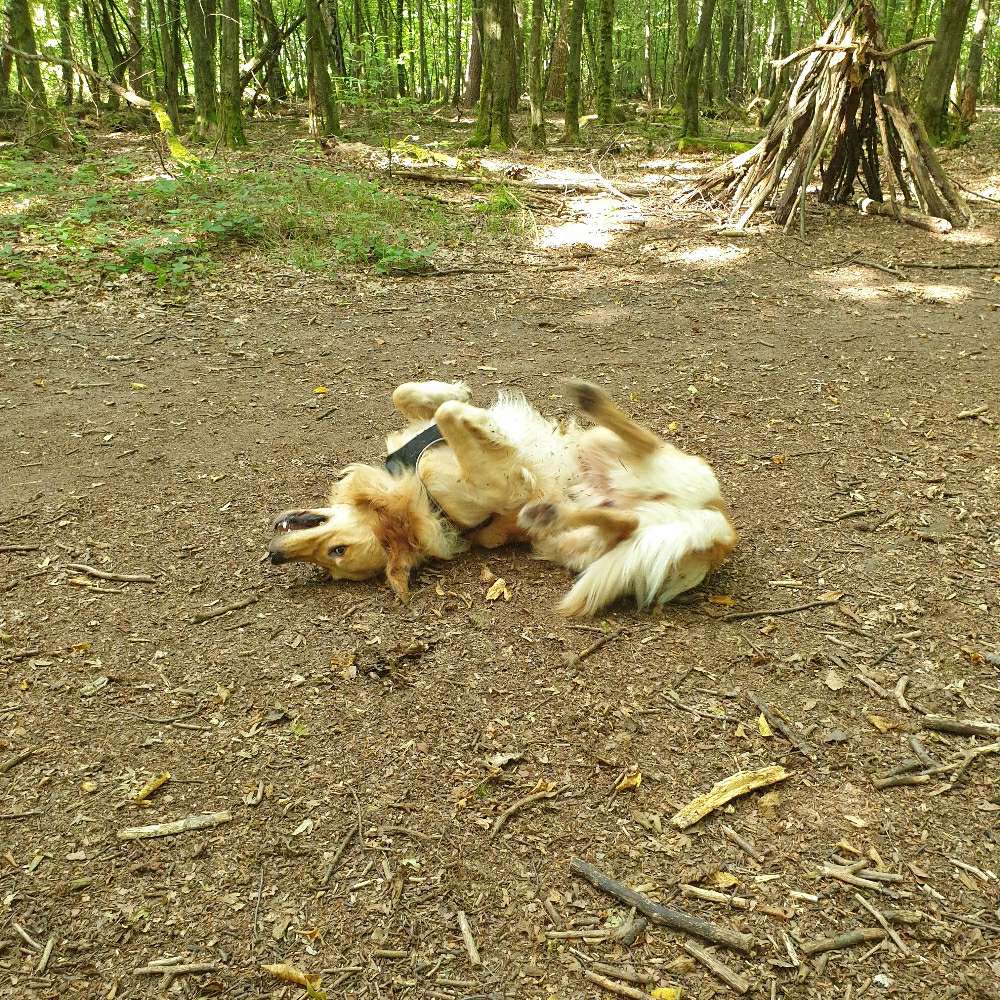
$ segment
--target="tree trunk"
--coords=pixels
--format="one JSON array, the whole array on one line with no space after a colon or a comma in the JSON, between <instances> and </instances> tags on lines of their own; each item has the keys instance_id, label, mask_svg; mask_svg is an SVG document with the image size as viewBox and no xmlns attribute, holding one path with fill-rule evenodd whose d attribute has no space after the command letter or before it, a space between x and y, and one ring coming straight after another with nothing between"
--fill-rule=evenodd
<instances>
[{"instance_id":1,"label":"tree trunk","mask_svg":"<svg viewBox=\"0 0 1000 1000\"><path fill-rule=\"evenodd\" d=\"M214 40L214 28L210 31L210 23L215 18L209 16L204 0L185 0L194 79L196 117L194 131L197 138L204 139L216 136L218 128L218 100L216 82Z\"/></svg>"},{"instance_id":2,"label":"tree trunk","mask_svg":"<svg viewBox=\"0 0 1000 1000\"><path fill-rule=\"evenodd\" d=\"M472 0L471 23L469 38L469 48L464 85L464 98L466 106L471 107L478 101L481 87L483 60L483 47L481 42L482 30L482 6L483 0Z\"/></svg>"},{"instance_id":3,"label":"tree trunk","mask_svg":"<svg viewBox=\"0 0 1000 1000\"><path fill-rule=\"evenodd\" d=\"M711 33L712 21L716 0L702 0L702 4L698 27L694 44L688 52L688 64L683 95L683 134L687 136L696 136L700 134L699 110L699 90L704 58Z\"/></svg>"},{"instance_id":4,"label":"tree trunk","mask_svg":"<svg viewBox=\"0 0 1000 1000\"><path fill-rule=\"evenodd\" d=\"M336 77L347 77L347 71L338 5L336 0L322 5L324 31L326 35L331 70Z\"/></svg>"},{"instance_id":5,"label":"tree trunk","mask_svg":"<svg viewBox=\"0 0 1000 1000\"><path fill-rule=\"evenodd\" d=\"M158 33L164 70L164 101L167 113L175 132L180 130L178 83L178 68L180 63L177 58L179 23L179 0L170 0L169 15L164 0L157 0Z\"/></svg>"},{"instance_id":6,"label":"tree trunk","mask_svg":"<svg viewBox=\"0 0 1000 1000\"><path fill-rule=\"evenodd\" d=\"M85 34L89 50L90 66L95 74L99 74L101 69L97 34L95 30L90 4L84 0L82 6ZM101 97L99 83L92 78L86 81L91 97L95 103L99 105ZM84 81L81 80L81 88Z\"/></svg>"},{"instance_id":7,"label":"tree trunk","mask_svg":"<svg viewBox=\"0 0 1000 1000\"><path fill-rule=\"evenodd\" d=\"M0 104L0 109L7 108L10 103L10 82L13 66L13 53L8 49L0 47ZM6 18L0 18L0 46L5 42L8 41Z\"/></svg>"},{"instance_id":8,"label":"tree trunk","mask_svg":"<svg viewBox=\"0 0 1000 1000\"><path fill-rule=\"evenodd\" d=\"M107 0L101 0L99 19L100 30L107 50L111 80L120 86L124 86L127 60L127 54L122 50L112 17L112 12ZM108 97L108 110L117 110L120 104L120 98L117 92L110 90Z\"/></svg>"},{"instance_id":9,"label":"tree trunk","mask_svg":"<svg viewBox=\"0 0 1000 1000\"><path fill-rule=\"evenodd\" d=\"M614 70L613 55L615 0L599 0L599 16L597 58L598 63L597 82L597 107L599 119L603 123L612 123L615 119L615 112L613 88L613 76Z\"/></svg>"},{"instance_id":10,"label":"tree trunk","mask_svg":"<svg viewBox=\"0 0 1000 1000\"><path fill-rule=\"evenodd\" d=\"M910 0L908 17L903 39L903 44L908 44L915 36L917 22L921 6L921 0ZM909 61L913 53L912 50L902 54L897 61L896 66L898 74L901 79L906 79Z\"/></svg>"},{"instance_id":11,"label":"tree trunk","mask_svg":"<svg viewBox=\"0 0 1000 1000\"><path fill-rule=\"evenodd\" d=\"M581 98L582 55L583 43L583 27L586 10L586 0L570 0L570 21L568 31L568 56L566 68L565 107L565 141L573 142L578 141Z\"/></svg>"},{"instance_id":12,"label":"tree trunk","mask_svg":"<svg viewBox=\"0 0 1000 1000\"><path fill-rule=\"evenodd\" d=\"M319 0L305 0L306 26L306 57L309 109L309 128L312 135L319 137L339 134L340 130L337 102L329 71L330 62L326 34Z\"/></svg>"},{"instance_id":13,"label":"tree trunk","mask_svg":"<svg viewBox=\"0 0 1000 1000\"><path fill-rule=\"evenodd\" d=\"M452 103L456 108L460 105L462 97L463 67L462 50L462 35L463 5L462 0L456 0L454 47L454 73Z\"/></svg>"},{"instance_id":14,"label":"tree trunk","mask_svg":"<svg viewBox=\"0 0 1000 1000\"><path fill-rule=\"evenodd\" d=\"M643 34L643 96L648 105L652 106L655 99L654 70L654 59L652 39L652 0L645 0L644 9Z\"/></svg>"},{"instance_id":15,"label":"tree trunk","mask_svg":"<svg viewBox=\"0 0 1000 1000\"><path fill-rule=\"evenodd\" d=\"M406 71L403 54L404 50L403 40L404 7L403 0L396 0L394 28L394 49L397 95L401 97L407 96L407 84Z\"/></svg>"},{"instance_id":16,"label":"tree trunk","mask_svg":"<svg viewBox=\"0 0 1000 1000\"><path fill-rule=\"evenodd\" d=\"M127 27L128 33L128 54L127 59L129 83L132 90L139 96L144 98L148 97L145 77L143 70L143 47L142 26L143 0L129 0L128 7Z\"/></svg>"},{"instance_id":17,"label":"tree trunk","mask_svg":"<svg viewBox=\"0 0 1000 1000\"><path fill-rule=\"evenodd\" d=\"M723 99L728 99L732 87L730 73L731 51L734 22L734 13L732 0L725 0L725 8L723 12L720 32L717 79L718 83L718 92Z\"/></svg>"},{"instance_id":18,"label":"tree trunk","mask_svg":"<svg viewBox=\"0 0 1000 1000\"><path fill-rule=\"evenodd\" d=\"M483 63L477 124L469 141L470 146L491 148L500 151L507 149L514 140L510 119L514 76L516 72L516 23L512 0L483 0Z\"/></svg>"},{"instance_id":19,"label":"tree trunk","mask_svg":"<svg viewBox=\"0 0 1000 1000\"><path fill-rule=\"evenodd\" d=\"M240 17L239 0L222 0L221 6L220 49L219 69L220 73L219 135L223 144L228 148L239 148L246 145L242 111L242 89L240 85Z\"/></svg>"},{"instance_id":20,"label":"tree trunk","mask_svg":"<svg viewBox=\"0 0 1000 1000\"><path fill-rule=\"evenodd\" d=\"M788 0L777 0L771 58L777 59L791 53L791 27L788 4ZM782 66L776 78L770 76L773 69L768 68L768 78L773 80L768 101L761 114L759 120L760 126L767 126L778 109L788 85L790 66Z\"/></svg>"},{"instance_id":21,"label":"tree trunk","mask_svg":"<svg viewBox=\"0 0 1000 1000\"><path fill-rule=\"evenodd\" d=\"M569 47L568 42L568 31L571 0L559 0L556 12L557 23L553 27L546 90L547 99L553 101L562 99L565 93L567 64Z\"/></svg>"},{"instance_id":22,"label":"tree trunk","mask_svg":"<svg viewBox=\"0 0 1000 1000\"><path fill-rule=\"evenodd\" d=\"M961 98L961 124L966 131L976 120L976 107L979 94L982 73L983 53L990 13L990 0L979 0L969 51L965 82Z\"/></svg>"},{"instance_id":23,"label":"tree trunk","mask_svg":"<svg viewBox=\"0 0 1000 1000\"><path fill-rule=\"evenodd\" d=\"M688 34L689 18L688 0L676 0L676 15L677 37L674 71L674 90L680 103L685 90L689 52L689 38Z\"/></svg>"},{"instance_id":24,"label":"tree trunk","mask_svg":"<svg viewBox=\"0 0 1000 1000\"><path fill-rule=\"evenodd\" d=\"M947 137L949 130L949 93L960 55L962 43L971 5L971 0L944 0L933 47L930 54L918 100L919 112L931 140L940 141Z\"/></svg>"},{"instance_id":25,"label":"tree trunk","mask_svg":"<svg viewBox=\"0 0 1000 1000\"><path fill-rule=\"evenodd\" d=\"M264 80L268 97L272 102L287 100L288 93L281 65L279 40L280 32L272 0L255 0L256 12L264 32L264 44L273 48L275 52L260 69L260 73Z\"/></svg>"},{"instance_id":26,"label":"tree trunk","mask_svg":"<svg viewBox=\"0 0 1000 1000\"><path fill-rule=\"evenodd\" d=\"M69 0L58 0L57 10L60 38L60 53L63 60L73 61L73 55L70 30L70 5ZM70 66L62 65L61 70L61 76L63 87L63 103L67 106L72 105L74 92L73 70Z\"/></svg>"},{"instance_id":27,"label":"tree trunk","mask_svg":"<svg viewBox=\"0 0 1000 1000\"><path fill-rule=\"evenodd\" d=\"M430 79L427 62L427 53L425 31L425 19L424 0L418 0L417 5L418 33L420 90L420 99L425 102L431 100L430 89Z\"/></svg>"},{"instance_id":28,"label":"tree trunk","mask_svg":"<svg viewBox=\"0 0 1000 1000\"><path fill-rule=\"evenodd\" d=\"M26 143L37 148L52 149L58 144L54 120L48 106L40 64L37 60L15 56L21 94L25 106L27 131ZM32 19L32 11L27 0L8 0L7 13L11 43L13 47L33 56L38 54Z\"/></svg>"},{"instance_id":29,"label":"tree trunk","mask_svg":"<svg viewBox=\"0 0 1000 1000\"><path fill-rule=\"evenodd\" d=\"M366 34L365 23L365 15L362 0L353 0L353 64L354 73L359 79L365 75L365 60L364 39Z\"/></svg>"},{"instance_id":30,"label":"tree trunk","mask_svg":"<svg viewBox=\"0 0 1000 1000\"><path fill-rule=\"evenodd\" d=\"M542 52L542 39L544 15L544 0L532 0L531 32L529 49L530 77L529 89L531 122L530 135L532 148L541 149L545 147L546 141L545 133Z\"/></svg>"},{"instance_id":31,"label":"tree trunk","mask_svg":"<svg viewBox=\"0 0 1000 1000\"><path fill-rule=\"evenodd\" d=\"M733 70L730 87L729 97L734 102L741 102L744 96L746 64L747 33L746 28L746 0L735 0L735 20L733 50Z\"/></svg>"}]
</instances>

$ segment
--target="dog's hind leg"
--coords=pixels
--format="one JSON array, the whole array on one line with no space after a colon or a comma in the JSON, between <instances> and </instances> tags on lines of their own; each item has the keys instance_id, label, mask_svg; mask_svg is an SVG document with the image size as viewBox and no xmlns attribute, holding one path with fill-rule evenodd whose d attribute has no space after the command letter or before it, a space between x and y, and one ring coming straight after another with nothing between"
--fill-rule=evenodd
<instances>
[{"instance_id":1,"label":"dog's hind leg","mask_svg":"<svg viewBox=\"0 0 1000 1000\"><path fill-rule=\"evenodd\" d=\"M547 501L541 501L527 506L520 512L519 525L535 540L585 527L596 529L590 534L599 541L605 552L631 536L638 529L639 516L633 511L607 507L577 507L565 504L554 504Z\"/></svg>"},{"instance_id":2,"label":"dog's hind leg","mask_svg":"<svg viewBox=\"0 0 1000 1000\"><path fill-rule=\"evenodd\" d=\"M569 380L566 384L567 394L573 401L579 410L589 416L598 424L614 432L632 453L639 457L646 456L664 447L664 441L650 430L627 416L613 401L606 391L591 383L577 380Z\"/></svg>"},{"instance_id":3,"label":"dog's hind leg","mask_svg":"<svg viewBox=\"0 0 1000 1000\"><path fill-rule=\"evenodd\" d=\"M397 411L412 422L433 419L435 413L442 404L449 401L457 401L466 404L471 398L471 391L465 383L459 382L451 383L440 381L402 383L392 394L392 401Z\"/></svg>"}]
</instances>

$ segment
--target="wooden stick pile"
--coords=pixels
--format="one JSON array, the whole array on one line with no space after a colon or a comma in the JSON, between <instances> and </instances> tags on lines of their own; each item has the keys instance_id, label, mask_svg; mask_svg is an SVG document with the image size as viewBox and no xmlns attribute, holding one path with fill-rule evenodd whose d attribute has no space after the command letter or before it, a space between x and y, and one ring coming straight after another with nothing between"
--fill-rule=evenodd
<instances>
[{"instance_id":1,"label":"wooden stick pile","mask_svg":"<svg viewBox=\"0 0 1000 1000\"><path fill-rule=\"evenodd\" d=\"M705 197L730 206L730 221L741 230L761 208L774 207L776 221L788 228L798 205L801 226L804 232L805 195L817 167L821 167L820 202L849 203L859 183L865 194L856 201L865 214L882 214L938 232L972 224L971 212L942 167L923 128L900 92L892 59L902 51L933 41L924 38L887 52L878 17L870 0L847 0L816 43L784 58L780 65L802 61L801 69L763 138L757 145L707 174L678 197L681 204Z\"/></svg>"}]
</instances>

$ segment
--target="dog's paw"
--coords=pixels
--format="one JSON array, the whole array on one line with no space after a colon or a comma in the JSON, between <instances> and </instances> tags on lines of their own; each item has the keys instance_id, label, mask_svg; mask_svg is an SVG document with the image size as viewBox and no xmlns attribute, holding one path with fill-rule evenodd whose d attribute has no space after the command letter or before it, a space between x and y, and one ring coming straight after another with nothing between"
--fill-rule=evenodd
<instances>
[{"instance_id":1,"label":"dog's paw","mask_svg":"<svg viewBox=\"0 0 1000 1000\"><path fill-rule=\"evenodd\" d=\"M530 534L540 534L554 529L559 521L559 510L557 505L549 501L538 501L525 506L520 512L518 518L519 527Z\"/></svg>"},{"instance_id":2,"label":"dog's paw","mask_svg":"<svg viewBox=\"0 0 1000 1000\"><path fill-rule=\"evenodd\" d=\"M584 413L594 413L600 405L609 399L605 391L592 383L581 380L568 380L565 384L567 397L572 400L575 406Z\"/></svg>"}]
</instances>

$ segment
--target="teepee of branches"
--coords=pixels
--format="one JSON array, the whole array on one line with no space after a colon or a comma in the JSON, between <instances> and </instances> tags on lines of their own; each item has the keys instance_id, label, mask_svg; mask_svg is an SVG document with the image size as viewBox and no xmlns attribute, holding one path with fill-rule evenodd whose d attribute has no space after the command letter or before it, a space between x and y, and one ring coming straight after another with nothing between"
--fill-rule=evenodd
<instances>
[{"instance_id":1,"label":"teepee of branches","mask_svg":"<svg viewBox=\"0 0 1000 1000\"><path fill-rule=\"evenodd\" d=\"M774 207L776 221L788 228L794 220L796 206L804 232L806 192L816 171L820 169L819 201L849 203L858 184L865 194L856 201L863 213L885 215L939 232L973 223L971 213L938 159L924 129L899 90L893 58L906 50L934 41L927 38L887 51L872 0L847 0L816 43L779 60L778 68L802 62L799 72L759 144L707 174L679 196L680 203L707 198L730 207L730 221L739 230L762 208Z\"/></svg>"}]
</instances>

